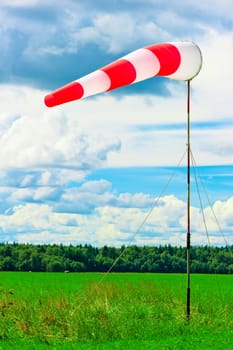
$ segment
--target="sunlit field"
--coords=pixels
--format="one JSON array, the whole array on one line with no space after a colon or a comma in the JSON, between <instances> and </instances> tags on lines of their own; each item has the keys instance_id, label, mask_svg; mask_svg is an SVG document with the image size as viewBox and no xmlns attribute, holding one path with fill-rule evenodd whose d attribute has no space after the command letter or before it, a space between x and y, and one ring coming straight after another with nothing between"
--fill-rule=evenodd
<instances>
[{"instance_id":1,"label":"sunlit field","mask_svg":"<svg viewBox=\"0 0 233 350\"><path fill-rule=\"evenodd\" d=\"M0 272L0 349L125 349L233 349L233 275L191 275L191 318L188 323L185 315L186 301L186 276L179 274L128 274L60 273L40 273Z\"/></svg>"}]
</instances>

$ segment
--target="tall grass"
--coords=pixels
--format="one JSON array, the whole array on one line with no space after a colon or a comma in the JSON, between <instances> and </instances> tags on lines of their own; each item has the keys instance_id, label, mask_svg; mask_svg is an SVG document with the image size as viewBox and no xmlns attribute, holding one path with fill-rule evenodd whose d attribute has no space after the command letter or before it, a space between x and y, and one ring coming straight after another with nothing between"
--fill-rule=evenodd
<instances>
[{"instance_id":1,"label":"tall grass","mask_svg":"<svg viewBox=\"0 0 233 350\"><path fill-rule=\"evenodd\" d=\"M47 289L32 289L22 293L17 289L1 287L0 312L0 338L4 341L15 341L22 339L47 344L56 344L63 343L63 347L68 344L87 344L91 348L92 344L120 344L120 342L134 342L137 350L136 342L162 344L163 339L171 339L174 346L177 339L191 339L195 343L197 339L201 350L201 343L204 339L205 344L214 340L214 346L218 340L223 348L233 346L231 342L233 323L232 311L233 307L233 297L232 292L227 283L222 284L222 296L214 286L213 280L207 276L201 277L196 276L197 281L192 297L192 318L188 324L185 314L185 301L184 276L171 276L170 281L168 276L163 280L155 275L145 276L137 274L127 280L126 276L114 274L101 283L97 282L93 276L89 275L90 282L76 288L72 287L70 292L65 288ZM68 277L61 275L61 279Z\"/></svg>"}]
</instances>

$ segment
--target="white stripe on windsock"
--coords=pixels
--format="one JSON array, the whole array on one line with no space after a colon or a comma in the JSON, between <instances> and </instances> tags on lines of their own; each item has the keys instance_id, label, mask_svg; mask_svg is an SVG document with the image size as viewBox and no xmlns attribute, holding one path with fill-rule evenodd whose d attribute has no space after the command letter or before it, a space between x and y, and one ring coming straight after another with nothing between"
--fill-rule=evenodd
<instances>
[{"instance_id":1,"label":"white stripe on windsock","mask_svg":"<svg viewBox=\"0 0 233 350\"><path fill-rule=\"evenodd\" d=\"M132 63L136 71L136 78L133 83L144 80L150 78L154 76L159 72L160 68L160 63L157 57L150 51L148 49L142 48L130 53L123 57L123 59L125 59Z\"/></svg>"},{"instance_id":2,"label":"white stripe on windsock","mask_svg":"<svg viewBox=\"0 0 233 350\"><path fill-rule=\"evenodd\" d=\"M97 70L75 81L81 84L84 90L84 93L82 98L89 96L94 95L98 93L104 92L108 90L111 84L111 81L108 75L104 72L100 70Z\"/></svg>"},{"instance_id":3,"label":"white stripe on windsock","mask_svg":"<svg viewBox=\"0 0 233 350\"><path fill-rule=\"evenodd\" d=\"M180 65L175 73L166 76L166 77L179 80L189 80L194 78L199 72L201 68L202 64L202 56L201 52L199 48L196 44L191 45L189 41L185 41L181 42L171 42L171 44L177 47L181 56L181 61Z\"/></svg>"}]
</instances>

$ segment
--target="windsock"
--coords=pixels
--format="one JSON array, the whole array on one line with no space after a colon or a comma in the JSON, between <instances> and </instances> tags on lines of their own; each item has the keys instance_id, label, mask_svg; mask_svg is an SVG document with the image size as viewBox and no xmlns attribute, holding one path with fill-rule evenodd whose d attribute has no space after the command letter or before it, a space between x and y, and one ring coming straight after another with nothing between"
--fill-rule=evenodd
<instances>
[{"instance_id":1,"label":"windsock","mask_svg":"<svg viewBox=\"0 0 233 350\"><path fill-rule=\"evenodd\" d=\"M156 44L142 48L132 52L108 65L68 84L56 90L45 97L45 102L46 106L51 107L72 101L77 100L100 93L105 92L141 81L156 76L162 76L178 80L188 81L194 78L200 71L202 64L202 57L200 49L195 43L188 41L180 41L182 42L164 43Z\"/></svg>"}]
</instances>

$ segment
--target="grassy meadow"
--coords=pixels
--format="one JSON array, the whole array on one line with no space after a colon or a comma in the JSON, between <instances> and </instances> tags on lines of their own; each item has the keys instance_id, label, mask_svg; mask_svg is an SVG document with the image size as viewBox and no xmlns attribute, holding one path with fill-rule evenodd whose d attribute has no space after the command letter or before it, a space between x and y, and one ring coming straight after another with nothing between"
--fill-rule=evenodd
<instances>
[{"instance_id":1,"label":"grassy meadow","mask_svg":"<svg viewBox=\"0 0 233 350\"><path fill-rule=\"evenodd\" d=\"M188 323L185 316L186 300L186 276L181 274L110 274L106 275L94 273L42 273L0 272L0 350L17 349L36 349L40 350L49 349L105 350L116 349L172 349L206 349L216 350L233 349L233 275L191 275L191 318Z\"/></svg>"}]
</instances>

